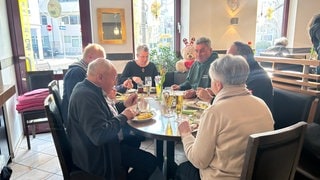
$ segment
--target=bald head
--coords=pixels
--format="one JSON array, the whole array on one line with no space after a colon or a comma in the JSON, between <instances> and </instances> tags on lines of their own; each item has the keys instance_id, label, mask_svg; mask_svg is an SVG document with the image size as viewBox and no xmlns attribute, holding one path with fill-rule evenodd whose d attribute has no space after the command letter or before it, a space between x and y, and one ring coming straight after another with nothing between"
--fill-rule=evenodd
<instances>
[{"instance_id":1,"label":"bald head","mask_svg":"<svg viewBox=\"0 0 320 180\"><path fill-rule=\"evenodd\" d=\"M89 64L87 72L87 79L92 82L96 85L100 87L107 93L116 85L117 72L114 66L109 60L103 58L99 58L89 63Z\"/></svg>"}]
</instances>

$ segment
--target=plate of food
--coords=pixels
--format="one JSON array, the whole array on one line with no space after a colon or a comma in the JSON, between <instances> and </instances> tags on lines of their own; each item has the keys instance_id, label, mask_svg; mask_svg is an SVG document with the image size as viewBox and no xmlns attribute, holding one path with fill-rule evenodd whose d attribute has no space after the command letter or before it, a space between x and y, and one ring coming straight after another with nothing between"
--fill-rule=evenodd
<instances>
[{"instance_id":1,"label":"plate of food","mask_svg":"<svg viewBox=\"0 0 320 180\"><path fill-rule=\"evenodd\" d=\"M139 122L144 122L150 120L154 118L155 114L154 112L140 112L137 116L132 119L132 121Z\"/></svg>"},{"instance_id":2,"label":"plate of food","mask_svg":"<svg viewBox=\"0 0 320 180\"><path fill-rule=\"evenodd\" d=\"M186 106L192 108L198 109L202 109L202 110L206 109L209 105L207 102L201 101L195 100L197 101L190 101L185 103Z\"/></svg>"}]
</instances>

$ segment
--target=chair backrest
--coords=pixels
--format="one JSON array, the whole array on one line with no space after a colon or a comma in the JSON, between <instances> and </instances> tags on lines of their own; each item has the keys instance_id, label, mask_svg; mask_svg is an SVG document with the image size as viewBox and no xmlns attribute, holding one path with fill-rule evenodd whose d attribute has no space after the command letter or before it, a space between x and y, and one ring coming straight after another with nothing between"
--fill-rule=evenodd
<instances>
[{"instance_id":1,"label":"chair backrest","mask_svg":"<svg viewBox=\"0 0 320 180\"><path fill-rule=\"evenodd\" d=\"M26 77L27 82L27 86L29 91L41 88L47 88L49 83L53 80L54 77L52 69L47 71L31 71L27 72Z\"/></svg>"},{"instance_id":2,"label":"chair backrest","mask_svg":"<svg viewBox=\"0 0 320 180\"><path fill-rule=\"evenodd\" d=\"M61 115L62 113L62 108L61 110L62 102L61 96L60 94L60 90L58 85L58 81L56 80L51 81L48 85L49 91L49 92L51 95L52 93L57 106L60 113ZM63 122L65 122L63 118L62 121Z\"/></svg>"},{"instance_id":3,"label":"chair backrest","mask_svg":"<svg viewBox=\"0 0 320 180\"><path fill-rule=\"evenodd\" d=\"M59 161L62 171L65 180L86 180L91 179L98 180L102 180L105 178L98 176L94 175L83 171L74 165L72 161L71 148L70 142L69 141L64 127L62 123L62 116L58 109L57 105L53 96L53 94L50 94L45 100L44 104L51 131Z\"/></svg>"},{"instance_id":4,"label":"chair backrest","mask_svg":"<svg viewBox=\"0 0 320 180\"><path fill-rule=\"evenodd\" d=\"M68 178L73 166L71 154L71 150L70 143L69 143L65 129L62 123L62 117L52 94L50 94L45 100L45 108L50 127L54 142L57 153L62 171L65 179L70 179Z\"/></svg>"},{"instance_id":5,"label":"chair backrest","mask_svg":"<svg viewBox=\"0 0 320 180\"><path fill-rule=\"evenodd\" d=\"M288 127L272 131L261 133L253 134L249 136L241 177L242 180L249 180L253 179L262 180L289 180L293 179L295 174L300 155L303 142L304 134L306 129L307 123L305 122L299 122L295 124Z\"/></svg>"}]
</instances>

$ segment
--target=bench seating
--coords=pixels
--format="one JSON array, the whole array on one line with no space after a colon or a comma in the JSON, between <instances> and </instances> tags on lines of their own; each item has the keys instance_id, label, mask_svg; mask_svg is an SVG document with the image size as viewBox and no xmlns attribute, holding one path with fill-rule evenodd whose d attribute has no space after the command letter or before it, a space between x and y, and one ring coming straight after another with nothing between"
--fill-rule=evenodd
<instances>
[{"instance_id":1,"label":"bench seating","mask_svg":"<svg viewBox=\"0 0 320 180\"><path fill-rule=\"evenodd\" d=\"M268 65L264 68L270 73L274 88L274 110L273 114L275 122L275 127L276 129L288 126L300 121L304 121L308 122L308 125L305 137L305 141L300 158L295 179L320 179L319 166L320 168L320 144L319 140L320 120L320 108L319 104L320 90L320 75L315 73L315 69L320 66L320 61L316 60L282 58L278 57L256 57L256 59L263 66ZM316 132L313 128L317 128Z\"/></svg>"}]
</instances>

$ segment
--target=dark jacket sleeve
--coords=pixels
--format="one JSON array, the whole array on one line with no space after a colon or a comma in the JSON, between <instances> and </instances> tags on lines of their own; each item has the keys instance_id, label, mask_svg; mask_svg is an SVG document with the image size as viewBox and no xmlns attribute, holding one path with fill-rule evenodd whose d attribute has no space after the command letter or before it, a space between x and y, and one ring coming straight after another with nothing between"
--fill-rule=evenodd
<instances>
[{"instance_id":1,"label":"dark jacket sleeve","mask_svg":"<svg viewBox=\"0 0 320 180\"><path fill-rule=\"evenodd\" d=\"M131 75L131 70L129 69L133 68L131 64L132 64L132 61L131 61L127 63L122 73L120 79L119 77L118 83L119 85L123 84L123 82L129 78L131 78L132 74Z\"/></svg>"}]
</instances>

